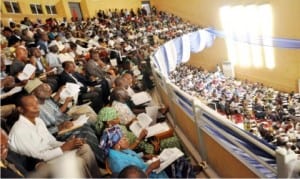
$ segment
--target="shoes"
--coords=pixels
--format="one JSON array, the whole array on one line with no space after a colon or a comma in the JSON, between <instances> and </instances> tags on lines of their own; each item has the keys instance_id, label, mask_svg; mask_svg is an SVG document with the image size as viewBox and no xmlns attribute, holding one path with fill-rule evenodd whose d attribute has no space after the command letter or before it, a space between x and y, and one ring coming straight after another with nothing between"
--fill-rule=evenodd
<instances>
[{"instance_id":1,"label":"shoes","mask_svg":"<svg viewBox=\"0 0 300 179\"><path fill-rule=\"evenodd\" d=\"M207 164L206 161L203 161L198 164L200 165L197 165L193 166L193 171L195 175L197 175L205 169L207 168Z\"/></svg>"},{"instance_id":2,"label":"shoes","mask_svg":"<svg viewBox=\"0 0 300 179\"><path fill-rule=\"evenodd\" d=\"M196 166L193 166L193 173L196 175L200 174L199 173L203 171L203 167L198 165L194 165Z\"/></svg>"}]
</instances>

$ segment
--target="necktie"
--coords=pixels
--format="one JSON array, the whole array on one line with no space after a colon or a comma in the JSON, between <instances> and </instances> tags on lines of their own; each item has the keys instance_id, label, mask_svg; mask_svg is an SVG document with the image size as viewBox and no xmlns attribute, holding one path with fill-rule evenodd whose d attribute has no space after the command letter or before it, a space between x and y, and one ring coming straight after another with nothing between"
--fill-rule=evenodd
<instances>
[{"instance_id":1,"label":"necktie","mask_svg":"<svg viewBox=\"0 0 300 179\"><path fill-rule=\"evenodd\" d=\"M71 74L69 74L76 83L77 84L81 86L82 88L84 85L76 79L73 75L74 74L69 73Z\"/></svg>"}]
</instances>

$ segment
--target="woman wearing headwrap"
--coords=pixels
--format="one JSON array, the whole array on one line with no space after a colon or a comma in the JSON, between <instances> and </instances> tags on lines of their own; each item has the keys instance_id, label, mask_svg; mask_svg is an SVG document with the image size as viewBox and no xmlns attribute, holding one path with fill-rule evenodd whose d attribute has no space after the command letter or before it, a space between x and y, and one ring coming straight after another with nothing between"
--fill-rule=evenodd
<instances>
[{"instance_id":1,"label":"woman wearing headwrap","mask_svg":"<svg viewBox=\"0 0 300 179\"><path fill-rule=\"evenodd\" d=\"M114 126L105 130L101 138L100 148L104 149L107 152L108 156L108 162L109 166L113 173L119 173L121 170L130 165L134 165L138 167L144 171L150 179L151 178L168 178L167 174L163 171L157 174L158 173L153 172L154 169L159 168L160 164L160 161L158 160L154 162L149 165L143 161L143 160L140 155L139 155L135 152L133 150L129 149L129 144L127 139L123 134L121 128L117 125Z\"/></svg>"},{"instance_id":2,"label":"woman wearing headwrap","mask_svg":"<svg viewBox=\"0 0 300 179\"><path fill-rule=\"evenodd\" d=\"M133 165L144 171L149 178L166 178L170 177L175 178L195 178L197 174L203 170L204 163L198 166L192 166L185 156L180 157L165 169L162 172L158 173L152 171L160 167L160 160L156 160L150 164L145 162L143 159L148 160L152 159L155 156L151 155L144 155L143 158L138 154L134 151L130 149L128 141L126 137L123 133L121 128L117 125L110 128L108 128L104 131L100 141L101 141L99 146L102 150L106 152L108 164L112 172L112 173L116 174L123 170L126 166Z\"/></svg>"},{"instance_id":3,"label":"woman wearing headwrap","mask_svg":"<svg viewBox=\"0 0 300 179\"><path fill-rule=\"evenodd\" d=\"M96 122L96 130L98 134L102 133L103 128L106 127L105 131L106 130L114 126L118 125L122 130L122 131L128 140L130 145L130 149L135 149L137 146L139 150L141 150L145 152L145 153L152 154L155 152L152 144L147 143L143 140L147 134L147 130L143 129L139 136L140 137L137 137L131 132L127 130L126 126L120 124L120 121L116 109L112 107L104 107L99 111L98 118ZM105 134L103 133L102 137ZM101 146L101 142L100 140L100 144Z\"/></svg>"}]
</instances>

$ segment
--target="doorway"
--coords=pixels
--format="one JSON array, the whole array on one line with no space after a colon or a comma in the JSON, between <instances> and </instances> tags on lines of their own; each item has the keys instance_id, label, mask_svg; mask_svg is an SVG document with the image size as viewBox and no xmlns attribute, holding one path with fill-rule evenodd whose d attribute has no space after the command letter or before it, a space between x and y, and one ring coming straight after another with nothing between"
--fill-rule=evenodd
<instances>
[{"instance_id":1,"label":"doorway","mask_svg":"<svg viewBox=\"0 0 300 179\"><path fill-rule=\"evenodd\" d=\"M151 10L150 1L142 1L142 8L144 8L147 12L148 16L149 15L151 14Z\"/></svg>"},{"instance_id":2,"label":"doorway","mask_svg":"<svg viewBox=\"0 0 300 179\"><path fill-rule=\"evenodd\" d=\"M81 21L83 19L82 14L81 8L80 7L80 3L73 2L69 2L69 7L71 12L72 20L73 21Z\"/></svg>"}]
</instances>

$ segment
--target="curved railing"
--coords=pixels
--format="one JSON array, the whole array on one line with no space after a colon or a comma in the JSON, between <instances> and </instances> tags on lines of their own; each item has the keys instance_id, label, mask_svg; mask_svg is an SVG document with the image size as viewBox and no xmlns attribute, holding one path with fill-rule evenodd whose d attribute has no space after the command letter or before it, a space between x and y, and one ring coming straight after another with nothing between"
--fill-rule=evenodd
<instances>
[{"instance_id":1,"label":"curved railing","mask_svg":"<svg viewBox=\"0 0 300 179\"><path fill-rule=\"evenodd\" d=\"M213 35L204 29L198 31L189 33L167 42L158 48L151 56L151 64L153 73L158 91L164 103L170 106L170 112L174 120L175 126L180 128L198 151L202 158L204 158L221 177L261 177L274 178L282 175L280 174L284 160L277 160L281 157L276 151L276 147L271 145L263 140L239 128L217 112L208 107L195 97L189 95L174 84L172 84L168 78L169 73L174 70L177 65L188 61L190 57L190 52L194 53L199 52L212 45L214 39Z\"/></svg>"}]
</instances>

